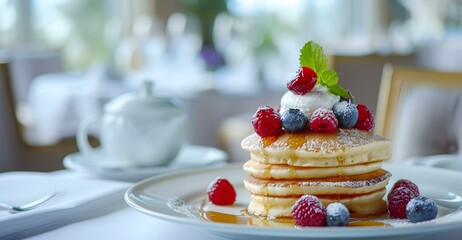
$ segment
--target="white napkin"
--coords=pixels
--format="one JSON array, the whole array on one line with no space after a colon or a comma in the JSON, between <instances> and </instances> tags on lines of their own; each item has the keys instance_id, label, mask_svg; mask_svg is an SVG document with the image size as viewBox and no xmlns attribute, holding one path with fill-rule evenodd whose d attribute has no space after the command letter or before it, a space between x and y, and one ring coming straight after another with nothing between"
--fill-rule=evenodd
<instances>
[{"instance_id":1,"label":"white napkin","mask_svg":"<svg viewBox=\"0 0 462 240\"><path fill-rule=\"evenodd\" d=\"M45 231L77 221L100 215L105 212L111 211L125 205L123 198L124 193L130 184L121 182L101 180L84 178L81 176L71 172L39 173L37 172L10 172L0 174L0 202L15 205L19 205L31 202L51 192L59 192L58 198L36 209L25 212L13 214L4 211L0 211L0 238L20 238Z\"/></svg>"}]
</instances>

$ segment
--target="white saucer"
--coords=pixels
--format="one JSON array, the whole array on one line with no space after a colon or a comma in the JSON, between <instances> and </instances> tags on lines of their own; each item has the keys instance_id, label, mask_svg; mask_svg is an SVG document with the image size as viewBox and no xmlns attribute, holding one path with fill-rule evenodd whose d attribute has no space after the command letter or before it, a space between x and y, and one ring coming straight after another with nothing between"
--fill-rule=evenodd
<instances>
[{"instance_id":1,"label":"white saucer","mask_svg":"<svg viewBox=\"0 0 462 240\"><path fill-rule=\"evenodd\" d=\"M228 158L228 156L224 151L214 148L202 146L190 145L185 145L180 151L176 158L167 165L166 166L152 167L135 167L125 168L109 167L104 159L89 159L79 152L70 154L64 158L63 163L66 168L79 172L103 178L116 180L129 181L137 181L163 173L169 172L175 170L201 167L225 165Z\"/></svg>"}]
</instances>

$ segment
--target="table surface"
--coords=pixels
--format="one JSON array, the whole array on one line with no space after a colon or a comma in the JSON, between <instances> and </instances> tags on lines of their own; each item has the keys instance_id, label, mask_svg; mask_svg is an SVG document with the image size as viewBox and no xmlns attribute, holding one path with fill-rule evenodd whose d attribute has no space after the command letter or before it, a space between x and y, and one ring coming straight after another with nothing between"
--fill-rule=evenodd
<instances>
[{"instance_id":1,"label":"table surface","mask_svg":"<svg viewBox=\"0 0 462 240\"><path fill-rule=\"evenodd\" d=\"M205 231L201 229L169 222L153 218L143 214L127 206L108 214L87 220L71 224L28 238L34 240L65 239L70 240L74 239L78 240L85 239L135 239L139 240L148 239L189 239L216 240L227 239Z\"/></svg>"}]
</instances>

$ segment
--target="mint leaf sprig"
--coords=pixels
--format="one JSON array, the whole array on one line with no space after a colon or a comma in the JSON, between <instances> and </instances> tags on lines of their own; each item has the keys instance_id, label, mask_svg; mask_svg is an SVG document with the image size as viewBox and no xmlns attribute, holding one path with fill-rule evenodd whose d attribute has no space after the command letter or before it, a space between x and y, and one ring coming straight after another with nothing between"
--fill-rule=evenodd
<instances>
[{"instance_id":1,"label":"mint leaf sprig","mask_svg":"<svg viewBox=\"0 0 462 240\"><path fill-rule=\"evenodd\" d=\"M312 41L310 41L304 45L300 52L300 58L299 58L301 67L308 67L315 71L318 77L318 83L328 88L329 92L335 95L345 98L349 98L351 97L347 90L346 90L338 84L338 76L336 72L332 70L328 70L327 59L321 46L316 43Z\"/></svg>"}]
</instances>

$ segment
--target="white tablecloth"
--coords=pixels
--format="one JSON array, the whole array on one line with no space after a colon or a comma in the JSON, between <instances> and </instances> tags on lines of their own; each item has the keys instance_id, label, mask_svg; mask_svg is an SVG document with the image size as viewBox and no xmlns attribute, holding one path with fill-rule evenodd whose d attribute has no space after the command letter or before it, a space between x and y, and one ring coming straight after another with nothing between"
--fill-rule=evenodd
<instances>
[{"instance_id":1,"label":"white tablecloth","mask_svg":"<svg viewBox=\"0 0 462 240\"><path fill-rule=\"evenodd\" d=\"M72 240L91 239L134 239L139 240L170 239L178 239L184 240L188 239L217 240L226 239L200 229L188 226L168 222L156 219L140 213L130 207L125 207L121 209L105 215L88 220L72 224L31 237L28 239L39 240L62 239Z\"/></svg>"}]
</instances>

